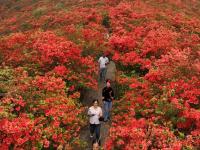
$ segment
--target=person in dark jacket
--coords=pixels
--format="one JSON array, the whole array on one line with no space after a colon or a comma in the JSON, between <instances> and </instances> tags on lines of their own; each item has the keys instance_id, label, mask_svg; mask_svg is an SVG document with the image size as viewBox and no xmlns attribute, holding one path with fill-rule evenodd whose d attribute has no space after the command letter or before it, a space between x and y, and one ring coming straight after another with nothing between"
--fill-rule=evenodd
<instances>
[{"instance_id":1,"label":"person in dark jacket","mask_svg":"<svg viewBox=\"0 0 200 150\"><path fill-rule=\"evenodd\" d=\"M112 102L114 99L114 93L112 88L111 87L110 79L109 81L107 78L106 83L106 87L103 88L102 93L103 100L104 116L104 121L107 122L108 120L109 118L110 120L110 114L112 107Z\"/></svg>"}]
</instances>

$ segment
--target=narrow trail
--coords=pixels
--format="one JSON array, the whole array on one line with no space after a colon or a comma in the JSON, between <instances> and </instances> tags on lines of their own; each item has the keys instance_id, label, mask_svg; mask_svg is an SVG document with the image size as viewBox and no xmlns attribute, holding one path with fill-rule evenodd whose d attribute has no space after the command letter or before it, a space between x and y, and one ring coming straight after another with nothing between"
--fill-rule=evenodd
<instances>
[{"instance_id":1,"label":"narrow trail","mask_svg":"<svg viewBox=\"0 0 200 150\"><path fill-rule=\"evenodd\" d=\"M84 92L84 96L82 97L82 101L84 105L89 107L91 104L93 99L98 99L100 102L99 106L100 105L103 109L102 104L102 89L105 85L105 83L99 83L97 91L91 90L85 90ZM116 67L114 62L112 61L110 61L110 63L108 65L106 77L106 79L110 79L111 81L111 85L115 92L115 83L114 85L116 78ZM89 130L89 123L87 127L82 128L80 136L81 140L87 143L87 145L85 149L84 150L91 150L92 140L90 137ZM106 138L107 137L109 133L109 129L111 124L111 122L105 122L107 123L101 122L101 146L103 146L105 142ZM80 149L82 150L84 149Z\"/></svg>"}]
</instances>

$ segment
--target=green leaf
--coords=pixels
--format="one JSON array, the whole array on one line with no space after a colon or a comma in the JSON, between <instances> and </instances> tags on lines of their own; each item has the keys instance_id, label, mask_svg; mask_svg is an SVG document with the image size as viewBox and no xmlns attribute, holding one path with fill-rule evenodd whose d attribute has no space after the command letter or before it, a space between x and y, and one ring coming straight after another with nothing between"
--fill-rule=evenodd
<instances>
[{"instance_id":1,"label":"green leaf","mask_svg":"<svg viewBox=\"0 0 200 150\"><path fill-rule=\"evenodd\" d=\"M184 133L180 132L178 132L180 138L182 139L186 138L185 137Z\"/></svg>"}]
</instances>

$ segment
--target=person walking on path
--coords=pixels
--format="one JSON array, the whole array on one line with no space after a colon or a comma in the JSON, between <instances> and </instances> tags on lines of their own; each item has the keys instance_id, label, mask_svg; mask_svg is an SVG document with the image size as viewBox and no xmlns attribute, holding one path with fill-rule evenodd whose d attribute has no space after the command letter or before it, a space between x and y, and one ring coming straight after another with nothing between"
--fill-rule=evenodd
<instances>
[{"instance_id":1,"label":"person walking on path","mask_svg":"<svg viewBox=\"0 0 200 150\"><path fill-rule=\"evenodd\" d=\"M106 56L106 54L102 54L104 55L100 57L98 61L100 67L99 71L100 77L100 82L105 81L106 74L107 70L107 65L109 62L109 60Z\"/></svg>"},{"instance_id":2,"label":"person walking on path","mask_svg":"<svg viewBox=\"0 0 200 150\"><path fill-rule=\"evenodd\" d=\"M107 122L108 120L109 118L110 120L110 114L112 107L112 101L114 98L114 93L112 88L111 87L110 80L106 80L106 87L103 88L102 93L103 100L103 104L104 108L103 106L104 112L104 121Z\"/></svg>"},{"instance_id":3,"label":"person walking on path","mask_svg":"<svg viewBox=\"0 0 200 150\"><path fill-rule=\"evenodd\" d=\"M99 103L98 100L94 99L96 100L93 100L93 106L90 107L88 111L90 125L90 137L93 138L95 132L96 137L94 138L99 141L100 139L100 129L101 125L100 124L100 120L99 120L102 116L102 111L101 107L98 106Z\"/></svg>"},{"instance_id":4,"label":"person walking on path","mask_svg":"<svg viewBox=\"0 0 200 150\"><path fill-rule=\"evenodd\" d=\"M92 145L92 150L99 150L100 148L100 141L96 140L93 140Z\"/></svg>"}]
</instances>

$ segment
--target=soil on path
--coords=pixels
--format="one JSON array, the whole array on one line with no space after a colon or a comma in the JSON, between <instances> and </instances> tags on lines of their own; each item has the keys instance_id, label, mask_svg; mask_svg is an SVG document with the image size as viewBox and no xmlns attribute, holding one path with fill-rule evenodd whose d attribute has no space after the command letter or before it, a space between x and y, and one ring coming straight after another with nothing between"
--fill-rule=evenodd
<instances>
[{"instance_id":1,"label":"soil on path","mask_svg":"<svg viewBox=\"0 0 200 150\"><path fill-rule=\"evenodd\" d=\"M84 93L81 99L82 99L82 102L84 105L89 107L91 104L93 99L97 99L100 100L100 105L102 108L102 89L105 85L105 83L99 83L98 88L98 90L96 91L89 89L91 90L87 90L83 91ZM106 79L110 79L111 81L111 85L115 92L115 88L116 72L116 67L114 62L112 60L108 65L106 77ZM83 149L86 150L91 150L92 140L94 140L90 138L89 129L89 125L83 128L82 128L81 132L80 137L82 141L86 142L87 146ZM103 146L107 136L108 136L109 132L109 130L111 122L105 122L107 123L102 122L101 125L101 146Z\"/></svg>"}]
</instances>

